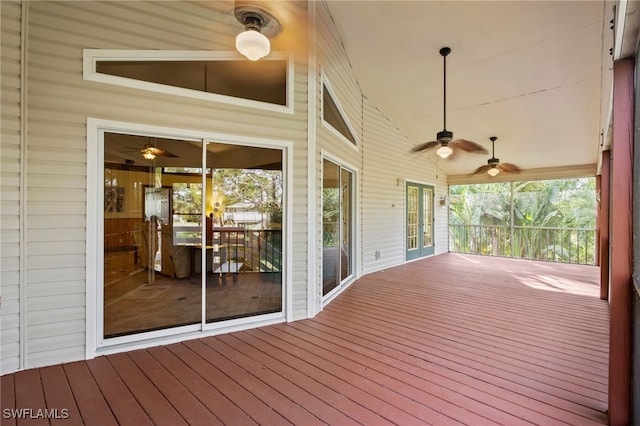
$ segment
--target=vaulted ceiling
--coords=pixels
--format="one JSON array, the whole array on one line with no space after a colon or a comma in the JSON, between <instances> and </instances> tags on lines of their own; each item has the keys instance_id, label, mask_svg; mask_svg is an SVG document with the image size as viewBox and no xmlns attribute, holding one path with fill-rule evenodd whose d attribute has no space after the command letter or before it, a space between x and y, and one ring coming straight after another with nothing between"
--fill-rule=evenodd
<instances>
[{"instance_id":1,"label":"vaulted ceiling","mask_svg":"<svg viewBox=\"0 0 640 426\"><path fill-rule=\"evenodd\" d=\"M390 147L390 154L436 138L436 133L443 129L443 62L438 50L446 45L453 50L447 58L447 129L454 133L454 138L464 138L480 143L491 151L490 136L497 136L496 155L502 161L516 164L524 169L559 168L596 163L608 122L611 88L612 49L614 33L610 28L614 2L588 1L329 1L328 5L364 96L390 119L409 139L408 146ZM439 167L449 175L464 175L485 164L490 156L464 153L453 160L438 160ZM433 152L414 155L435 156Z\"/></svg>"}]
</instances>

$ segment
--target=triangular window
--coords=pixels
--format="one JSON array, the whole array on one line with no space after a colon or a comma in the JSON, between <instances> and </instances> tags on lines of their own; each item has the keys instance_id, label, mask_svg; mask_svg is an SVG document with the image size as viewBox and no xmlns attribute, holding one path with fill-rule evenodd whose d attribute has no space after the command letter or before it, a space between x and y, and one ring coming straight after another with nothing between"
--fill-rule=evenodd
<instances>
[{"instance_id":1,"label":"triangular window","mask_svg":"<svg viewBox=\"0 0 640 426\"><path fill-rule=\"evenodd\" d=\"M323 110L322 119L343 136L350 142L355 145L357 144L354 135L345 118L344 118L341 110L328 89L326 84L323 84Z\"/></svg>"}]
</instances>

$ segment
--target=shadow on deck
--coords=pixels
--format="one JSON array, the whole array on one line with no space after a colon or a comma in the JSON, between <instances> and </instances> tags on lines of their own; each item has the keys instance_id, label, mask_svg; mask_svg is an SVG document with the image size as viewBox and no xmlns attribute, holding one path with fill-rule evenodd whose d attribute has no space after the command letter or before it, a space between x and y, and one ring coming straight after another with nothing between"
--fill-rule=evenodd
<instances>
[{"instance_id":1,"label":"shadow on deck","mask_svg":"<svg viewBox=\"0 0 640 426\"><path fill-rule=\"evenodd\" d=\"M294 424L304 425L455 424L607 424L608 304L599 299L597 267L453 254L445 254L365 276L348 289L315 318L147 349L100 357L96 359L24 371L2 376L2 425L17 424L6 409L18 408L13 414L67 417L61 424L137 425Z\"/></svg>"}]
</instances>

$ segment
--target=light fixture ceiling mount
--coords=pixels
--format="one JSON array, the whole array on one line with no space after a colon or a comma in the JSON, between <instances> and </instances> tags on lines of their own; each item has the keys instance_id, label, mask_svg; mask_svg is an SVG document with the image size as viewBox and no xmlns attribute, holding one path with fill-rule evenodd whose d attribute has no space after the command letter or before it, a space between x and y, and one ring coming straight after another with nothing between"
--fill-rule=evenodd
<instances>
[{"instance_id":1,"label":"light fixture ceiling mount","mask_svg":"<svg viewBox=\"0 0 640 426\"><path fill-rule=\"evenodd\" d=\"M251 5L237 5L234 10L236 18L246 29L236 37L236 49L250 60L255 61L260 59L269 54L270 50L270 44L269 37L275 36L280 30L280 23L269 12L262 8Z\"/></svg>"}]
</instances>

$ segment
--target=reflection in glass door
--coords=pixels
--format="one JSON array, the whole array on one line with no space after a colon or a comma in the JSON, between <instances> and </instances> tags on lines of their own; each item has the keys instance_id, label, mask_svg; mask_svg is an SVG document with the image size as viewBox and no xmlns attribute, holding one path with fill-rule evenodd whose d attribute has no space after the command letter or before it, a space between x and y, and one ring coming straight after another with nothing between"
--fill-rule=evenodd
<instances>
[{"instance_id":1,"label":"reflection in glass door","mask_svg":"<svg viewBox=\"0 0 640 426\"><path fill-rule=\"evenodd\" d=\"M408 182L406 186L406 219L407 223L406 246L406 259L410 260L429 255L434 254L434 243L433 239L434 221L433 209L434 207L434 190L433 186L413 183Z\"/></svg>"},{"instance_id":2,"label":"reflection in glass door","mask_svg":"<svg viewBox=\"0 0 640 426\"><path fill-rule=\"evenodd\" d=\"M352 197L353 173L326 159L323 163L323 202L322 206L323 226L322 232L323 248L322 256L323 262L322 276L323 290L324 297L340 285L343 281L352 275Z\"/></svg>"},{"instance_id":3,"label":"reflection in glass door","mask_svg":"<svg viewBox=\"0 0 640 426\"><path fill-rule=\"evenodd\" d=\"M177 165L197 168L200 164L188 162L188 151L201 152L202 144L197 142L106 132L104 136L104 189L105 197L103 219L103 337L112 338L174 327L201 323L201 307L200 274L193 266L193 247L180 243L181 235L187 230L196 240L201 236L198 215L201 210L201 178L197 176L166 174L167 170ZM194 220L186 221L171 212L184 210L196 213ZM187 193L173 186L176 180L193 184L192 190ZM158 150L152 156L146 150L149 146Z\"/></svg>"},{"instance_id":4,"label":"reflection in glass door","mask_svg":"<svg viewBox=\"0 0 640 426\"><path fill-rule=\"evenodd\" d=\"M206 228L206 269L205 314L207 323L266 314L281 313L283 308L283 249L282 240L283 196L284 192L282 150L239 146L210 142L206 146L207 155Z\"/></svg>"},{"instance_id":5,"label":"reflection in glass door","mask_svg":"<svg viewBox=\"0 0 640 426\"><path fill-rule=\"evenodd\" d=\"M283 235L284 199L283 150L217 143L207 143L197 140L183 140L104 132L104 145L103 281L101 310L103 337L117 343L135 340L137 334L177 328L181 331L195 331L205 328L206 323L263 315L282 316L284 295L283 276Z\"/></svg>"}]
</instances>

